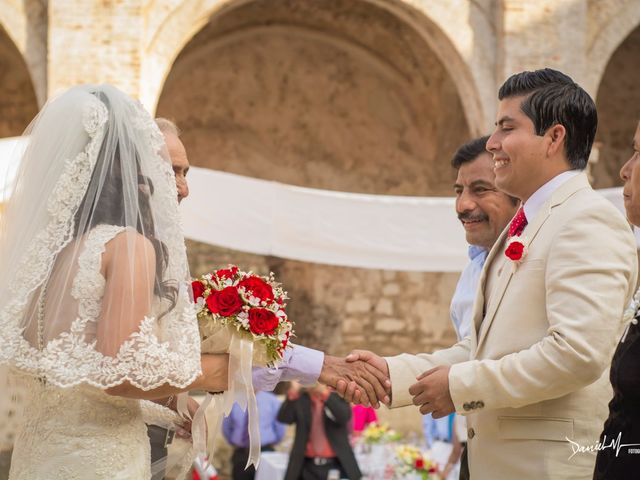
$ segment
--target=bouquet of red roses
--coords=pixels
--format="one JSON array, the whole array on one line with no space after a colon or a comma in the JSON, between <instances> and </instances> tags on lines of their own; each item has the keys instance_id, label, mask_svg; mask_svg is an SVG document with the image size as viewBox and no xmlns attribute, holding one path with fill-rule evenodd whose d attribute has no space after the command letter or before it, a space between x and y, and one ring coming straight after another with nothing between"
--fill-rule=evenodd
<instances>
[{"instance_id":1,"label":"bouquet of red roses","mask_svg":"<svg viewBox=\"0 0 640 480\"><path fill-rule=\"evenodd\" d=\"M227 352L233 335L237 335L253 343L253 364L273 366L282 358L294 329L285 312L287 295L280 284L276 282L273 273L266 277L256 275L251 272L241 272L237 266L230 266L202 276L192 282L193 296L197 306L197 314L202 344L202 352L207 353L220 353Z\"/></svg>"},{"instance_id":2,"label":"bouquet of red roses","mask_svg":"<svg viewBox=\"0 0 640 480\"><path fill-rule=\"evenodd\" d=\"M243 409L247 409L250 450L247 464L258 465L260 453L259 413L252 383L252 366L275 366L283 357L294 329L285 312L287 295L272 273L267 277L259 276L249 272L240 271L236 265L229 266L204 275L192 282L193 295L196 306L201 343L201 352L206 353L229 353L229 366L228 389L221 395L207 394L194 418L192 432L195 450L202 454L205 450L204 413L209 404L213 403L213 414L219 424L222 415L229 415L234 403ZM211 427L209 445L213 448L218 427Z\"/></svg>"}]
</instances>

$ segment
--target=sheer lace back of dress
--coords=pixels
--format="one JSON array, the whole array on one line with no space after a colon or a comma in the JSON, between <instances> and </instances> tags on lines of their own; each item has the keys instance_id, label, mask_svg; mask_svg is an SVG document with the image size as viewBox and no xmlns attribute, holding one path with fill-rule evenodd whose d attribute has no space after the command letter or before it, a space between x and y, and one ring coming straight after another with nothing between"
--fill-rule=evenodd
<instances>
[{"instance_id":1,"label":"sheer lace back of dress","mask_svg":"<svg viewBox=\"0 0 640 480\"><path fill-rule=\"evenodd\" d=\"M0 362L60 388L84 384L106 389L126 381L145 390L167 383L184 388L200 373L199 339L190 293L185 247L178 213L175 182L162 137L150 116L135 102L111 86L79 86L47 103L28 129L29 143L22 157L14 191L1 220L0 266L6 274L0 282Z\"/></svg>"}]
</instances>

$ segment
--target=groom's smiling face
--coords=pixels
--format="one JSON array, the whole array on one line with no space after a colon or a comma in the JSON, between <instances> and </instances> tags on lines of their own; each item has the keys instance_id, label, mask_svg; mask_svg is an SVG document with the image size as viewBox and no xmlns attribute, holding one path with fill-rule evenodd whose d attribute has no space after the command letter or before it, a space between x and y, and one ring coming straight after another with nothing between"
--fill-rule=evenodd
<instances>
[{"instance_id":1,"label":"groom's smiling face","mask_svg":"<svg viewBox=\"0 0 640 480\"><path fill-rule=\"evenodd\" d=\"M456 198L456 212L465 230L467 243L475 245L490 249L497 239L499 235L514 215L517 207L516 201L496 188L495 183L494 163L490 153L480 155L473 160L462 164L458 170L457 178L454 187Z\"/></svg>"},{"instance_id":2,"label":"groom's smiling face","mask_svg":"<svg viewBox=\"0 0 640 480\"><path fill-rule=\"evenodd\" d=\"M492 153L494 161L495 183L497 187L524 202L542 185L555 176L556 165L546 155L548 148L548 135L537 135L532 120L522 111L522 104L527 96L515 96L503 99L499 103L496 128L487 142L487 150Z\"/></svg>"}]
</instances>

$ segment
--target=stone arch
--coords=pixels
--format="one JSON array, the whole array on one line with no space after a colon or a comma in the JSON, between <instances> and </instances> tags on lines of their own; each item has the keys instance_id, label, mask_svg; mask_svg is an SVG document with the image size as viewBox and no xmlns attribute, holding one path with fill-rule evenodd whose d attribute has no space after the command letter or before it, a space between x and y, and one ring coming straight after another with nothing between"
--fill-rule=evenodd
<instances>
[{"instance_id":1,"label":"stone arch","mask_svg":"<svg viewBox=\"0 0 640 480\"><path fill-rule=\"evenodd\" d=\"M43 105L47 97L47 52L48 12L46 3L39 0L10 0L4 2L0 12L0 25L5 35L22 57L30 75L30 79L38 101L38 105Z\"/></svg>"},{"instance_id":2,"label":"stone arch","mask_svg":"<svg viewBox=\"0 0 640 480\"><path fill-rule=\"evenodd\" d=\"M27 38L27 18L22 6L17 2L9 1L7 2L3 2L3 7L0 11L0 24L4 32L4 35L10 39L18 51L23 54L26 50Z\"/></svg>"},{"instance_id":3,"label":"stone arch","mask_svg":"<svg viewBox=\"0 0 640 480\"><path fill-rule=\"evenodd\" d=\"M590 21L594 25L593 33L590 37L587 49L587 56L589 69L586 75L585 88L588 92L595 94L602 82L605 71L614 53L631 33L635 29L640 25L640 2L633 0L628 0L621 5L617 1L615 6L610 5L611 1L607 0L600 2L593 2L590 6Z\"/></svg>"},{"instance_id":4,"label":"stone arch","mask_svg":"<svg viewBox=\"0 0 640 480\"><path fill-rule=\"evenodd\" d=\"M38 103L29 71L23 57L17 47L0 23L0 138L20 135L38 112Z\"/></svg>"},{"instance_id":5,"label":"stone arch","mask_svg":"<svg viewBox=\"0 0 640 480\"><path fill-rule=\"evenodd\" d=\"M333 3L335 10L331 11L294 0L279 2L280 9L260 0L219 10L182 51L167 78L158 106L158 114L173 116L184 125L195 165L200 164L203 156L212 146L205 147L202 133L215 123L215 129L226 129L225 138L240 136L239 141L216 145L215 151L225 154L226 164L222 165L210 156L205 163L209 167L302 185L351 191L421 195L450 193L451 174L447 160L459 144L480 131L484 123L481 106L476 108L475 121L471 124L462 99L478 99L474 88L467 88L466 95L460 95L458 87L462 75L452 76L445 66L455 63L441 61L442 52L436 53L417 30L415 24L409 24L397 13L360 0L346 0ZM331 136L331 120L326 118L323 124L296 125L299 134L305 127L319 131L319 136L307 135L307 145L318 154L304 153L304 146L283 138L278 147L255 136L255 132L266 124L249 126L221 121L221 112L213 119L189 120L179 97L202 97L192 102L195 109L212 100L224 103L225 98L216 99L216 91L194 92L193 84L208 82L207 78L218 75L218 87L232 91L244 89L234 101L235 108L263 108L262 117L266 120L277 98L256 98L263 94L275 97L284 78L280 73L268 72L271 76L263 86L252 80L240 85L221 70L238 68L243 58L262 55L258 62L269 63L276 57L285 65L291 60L277 56L291 45L299 45L307 53L294 52L300 62L305 62L304 56L323 50L315 59L329 69L339 70L332 79L304 79L317 93L337 88L332 95L340 95L356 75L370 89L368 98L357 88L347 95L360 96L349 112L366 111L362 116L378 117L377 122L361 118L348 122L343 122L342 127L352 129L348 135L319 139L324 134ZM292 159L282 161L280 166L271 164L265 175L256 170L257 157L286 157L282 151L287 149L300 152L294 156L313 160L305 163L306 175L298 176ZM357 153L336 161L334 152L344 147L347 141L366 136L367 125L372 138L365 142L372 147L370 155ZM353 164L372 172L356 182L345 169L353 169ZM337 115L338 121L350 115L345 106L333 105L333 113L325 112L326 116ZM380 148L388 132L385 122L397 123L389 145ZM284 79L293 85L300 76L314 76L300 71ZM238 156L254 159L252 169L245 160L242 165L230 159ZM384 181L372 180L380 177L375 168L384 168L389 178ZM342 83L336 86L335 80L340 75L353 76ZM262 46L271 39L275 42L268 52ZM250 100L253 106L241 106L248 99L247 95L256 97ZM374 159L381 155L389 159L379 164ZM235 59L225 53L229 48L235 49ZM302 96L298 100L314 103L315 99ZM261 54L247 48L252 41ZM247 151L232 153L241 144ZM289 115L295 115L294 106L289 105ZM200 130L200 136L190 127L190 123ZM340 65L330 65L335 59L341 59ZM393 172L403 168L405 172L398 175ZM247 79L257 72L249 71Z\"/></svg>"},{"instance_id":6,"label":"stone arch","mask_svg":"<svg viewBox=\"0 0 640 480\"><path fill-rule=\"evenodd\" d=\"M491 15L471 0L463 2L454 9L447 5L429 1L409 2L405 0L361 0L379 8L388 10L416 31L440 58L460 92L467 122L473 135L486 134L486 128L492 124L495 107L494 95L483 95L479 92L493 92L495 88L495 60L491 54L496 48L496 32ZM141 69L141 101L154 112L163 86L177 56L192 39L211 19L248 4L254 0L186 0L175 2L163 1L168 5L161 5L147 12L147 22L150 34L147 38Z\"/></svg>"},{"instance_id":7,"label":"stone arch","mask_svg":"<svg viewBox=\"0 0 640 480\"><path fill-rule=\"evenodd\" d=\"M640 49L640 25L637 25L618 46L609 59L597 91L596 102L599 115L599 125L596 139L599 156L598 162L593 166L594 184L597 188L602 188L614 186L621 184L618 173L623 163L629 158L631 151L630 145L637 125L640 120L640 89L637 82L640 77L640 65L637 60Z\"/></svg>"}]
</instances>

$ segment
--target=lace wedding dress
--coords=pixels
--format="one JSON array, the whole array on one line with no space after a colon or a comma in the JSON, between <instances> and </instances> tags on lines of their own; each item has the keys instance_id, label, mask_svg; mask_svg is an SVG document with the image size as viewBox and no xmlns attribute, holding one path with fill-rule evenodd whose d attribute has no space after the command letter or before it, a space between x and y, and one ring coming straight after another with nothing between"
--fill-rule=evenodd
<instances>
[{"instance_id":1,"label":"lace wedding dress","mask_svg":"<svg viewBox=\"0 0 640 480\"><path fill-rule=\"evenodd\" d=\"M14 373L21 388L26 415L15 442L10 475L10 480L50 479L54 480L117 479L150 479L150 451L145 422L165 425L177 421L178 417L172 411L154 403L109 395L101 389L86 385L69 388L61 388L24 374ZM91 325L96 323L104 290L105 280L100 271L101 257L107 242L123 231L123 227L101 225L92 230L87 236L78 259L77 273L70 294L77 303L78 310L84 313L75 331L91 331ZM63 252L61 256L63 262L66 257Z\"/></svg>"},{"instance_id":2,"label":"lace wedding dress","mask_svg":"<svg viewBox=\"0 0 640 480\"><path fill-rule=\"evenodd\" d=\"M176 413L152 402L110 395L106 390L121 386L139 398L154 398L140 393L168 385L183 390L201 374L199 333L190 291L190 277L179 216L175 180L161 132L141 105L110 85L75 87L48 102L27 130L26 150L16 160L20 165L11 197L0 219L0 433L0 444L14 444L10 480L128 479L143 480L151 477L149 444L145 423L167 426L180 421ZM186 394L179 394L179 411L186 412Z\"/></svg>"}]
</instances>

